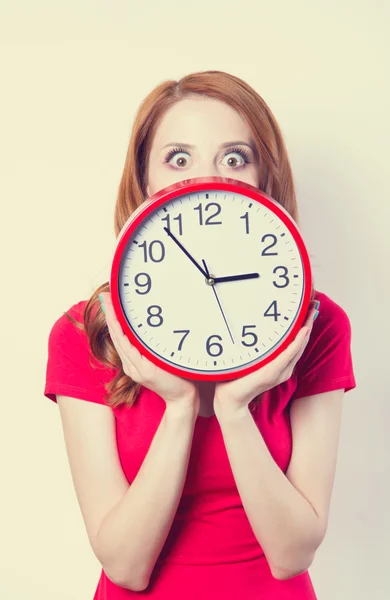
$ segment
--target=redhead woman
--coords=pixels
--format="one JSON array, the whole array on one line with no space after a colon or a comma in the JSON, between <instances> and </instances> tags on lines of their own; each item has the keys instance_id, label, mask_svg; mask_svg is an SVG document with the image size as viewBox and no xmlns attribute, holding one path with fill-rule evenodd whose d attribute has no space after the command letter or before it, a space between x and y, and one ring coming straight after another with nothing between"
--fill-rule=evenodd
<instances>
[{"instance_id":1,"label":"redhead woman","mask_svg":"<svg viewBox=\"0 0 390 600\"><path fill-rule=\"evenodd\" d=\"M254 372L229 382L198 382L181 378L160 369L139 353L122 331L113 309L108 281L88 299L77 302L55 322L49 335L45 396L58 404L72 477L91 547L102 567L93 600L126 600L143 596L159 600L314 600L316 596L308 570L326 534L336 465L344 393L356 387L351 352L351 325L345 310L323 292L313 289L311 307L296 338L276 359ZM211 71L189 74L178 81L164 81L145 98L135 118L115 208L115 235L119 234L127 219L146 199L170 184L193 177L214 176L230 177L257 187L282 205L299 225L298 210L290 164L279 126L264 99L243 80L225 72Z\"/></svg>"}]
</instances>

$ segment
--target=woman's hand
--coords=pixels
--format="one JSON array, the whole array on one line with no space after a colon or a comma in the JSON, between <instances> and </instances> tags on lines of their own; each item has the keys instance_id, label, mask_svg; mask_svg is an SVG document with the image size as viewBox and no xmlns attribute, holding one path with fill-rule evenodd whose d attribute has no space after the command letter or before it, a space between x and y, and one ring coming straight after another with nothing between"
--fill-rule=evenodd
<instances>
[{"instance_id":1,"label":"woman's hand","mask_svg":"<svg viewBox=\"0 0 390 600\"><path fill-rule=\"evenodd\" d=\"M116 317L111 298L110 292L104 292L99 295L103 301L103 305L107 324L111 339L121 360L124 373L129 376L132 380L151 390L161 396L167 404L181 405L189 408L193 408L199 410L199 397L197 388L195 384L189 380L171 374L157 366L142 355L135 346L131 344L127 336L124 334L120 324Z\"/></svg>"},{"instance_id":2,"label":"woman's hand","mask_svg":"<svg viewBox=\"0 0 390 600\"><path fill-rule=\"evenodd\" d=\"M231 381L216 383L214 398L214 408L216 415L221 414L221 411L235 412L247 409L248 405L255 397L276 386L288 380L291 376L295 366L302 355L308 342L312 328L314 318L316 311L314 302L304 324L293 341L286 349L273 360L264 366L253 372L247 375Z\"/></svg>"}]
</instances>

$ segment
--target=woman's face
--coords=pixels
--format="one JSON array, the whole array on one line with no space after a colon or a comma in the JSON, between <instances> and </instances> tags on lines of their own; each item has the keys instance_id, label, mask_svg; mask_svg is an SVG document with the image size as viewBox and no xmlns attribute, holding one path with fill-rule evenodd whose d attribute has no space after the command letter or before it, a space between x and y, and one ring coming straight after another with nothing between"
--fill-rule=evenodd
<instances>
[{"instance_id":1,"label":"woman's face","mask_svg":"<svg viewBox=\"0 0 390 600\"><path fill-rule=\"evenodd\" d=\"M188 178L213 176L230 177L258 187L260 177L258 156L250 128L237 112L227 104L213 98L195 97L181 100L167 110L157 128L152 144L146 175L148 197L167 186Z\"/></svg>"}]
</instances>

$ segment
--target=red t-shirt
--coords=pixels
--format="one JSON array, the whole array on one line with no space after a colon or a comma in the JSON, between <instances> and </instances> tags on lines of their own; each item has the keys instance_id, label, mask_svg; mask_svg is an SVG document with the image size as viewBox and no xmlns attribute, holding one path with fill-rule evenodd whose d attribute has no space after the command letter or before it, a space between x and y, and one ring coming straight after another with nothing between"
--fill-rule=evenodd
<instances>
[{"instance_id":1,"label":"red t-shirt","mask_svg":"<svg viewBox=\"0 0 390 600\"><path fill-rule=\"evenodd\" d=\"M102 569L94 600L127 600L141 596L149 596L157 600L194 599L227 600L316 600L315 594L308 571L287 580L278 580L273 577L262 549L255 537L243 507L233 476L217 417L198 417L195 426L188 471L180 503L168 537L153 571L148 588L142 592L135 592L119 587L110 580ZM322 292L316 292L316 299L321 300L320 313L316 320L308 343L290 379L265 393L253 417L275 461L283 472L287 472L292 450L292 441L289 408L295 398L343 388L347 391L355 387L351 350L351 330L349 318L343 309ZM103 404L104 385L116 372L105 368L92 357L86 335L62 315L54 324L49 336L45 396L56 402L56 394L71 396L82 400ZM123 471L131 485L145 457L165 410L164 399L143 387L139 398L132 407L122 406L115 408L117 445ZM81 322L85 300L70 307L69 313ZM95 370L90 362L101 367Z\"/></svg>"}]
</instances>

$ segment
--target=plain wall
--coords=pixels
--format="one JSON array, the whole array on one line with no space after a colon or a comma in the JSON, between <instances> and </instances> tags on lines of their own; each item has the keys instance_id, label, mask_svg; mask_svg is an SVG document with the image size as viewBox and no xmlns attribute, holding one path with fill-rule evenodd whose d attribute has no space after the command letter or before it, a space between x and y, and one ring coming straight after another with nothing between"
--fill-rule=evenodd
<instances>
[{"instance_id":1,"label":"plain wall","mask_svg":"<svg viewBox=\"0 0 390 600\"><path fill-rule=\"evenodd\" d=\"M115 244L113 210L135 112L145 95L160 82L198 70L223 69L243 78L259 92L272 109L283 131L295 179L304 238L310 252L317 287L346 309L352 324L352 346L357 388L345 396L341 438L328 532L310 571L319 600L384 600L390 597L388 571L389 509L389 396L384 389L388 367L389 224L388 170L390 129L389 107L390 3L344 0L296 1L134 2L130 1L90 2L2 1L0 10L1 100L1 169L2 343L1 494L0 597L4 600L91 600L101 569L89 545L68 466L58 408L43 396L49 330L62 312L81 299L87 299L99 284L109 279L110 259Z\"/></svg>"}]
</instances>

